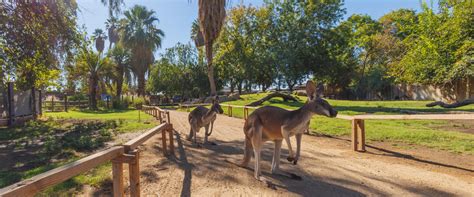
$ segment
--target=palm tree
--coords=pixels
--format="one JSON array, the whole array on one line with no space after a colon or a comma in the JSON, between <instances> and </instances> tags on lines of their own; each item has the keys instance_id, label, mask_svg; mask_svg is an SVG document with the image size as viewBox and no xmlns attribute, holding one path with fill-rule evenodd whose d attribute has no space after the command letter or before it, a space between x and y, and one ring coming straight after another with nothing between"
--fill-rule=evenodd
<instances>
[{"instance_id":1,"label":"palm tree","mask_svg":"<svg viewBox=\"0 0 474 197\"><path fill-rule=\"evenodd\" d=\"M191 38L195 43L196 47L200 47L204 45L204 39L202 33L200 29L198 20L194 20L196 21L193 21L191 29Z\"/></svg>"},{"instance_id":2,"label":"palm tree","mask_svg":"<svg viewBox=\"0 0 474 197\"><path fill-rule=\"evenodd\" d=\"M121 6L124 5L124 1L122 0L101 0L101 1L104 5L108 6L109 12L109 17L113 17L113 13L118 14L121 12Z\"/></svg>"},{"instance_id":3,"label":"palm tree","mask_svg":"<svg viewBox=\"0 0 474 197\"><path fill-rule=\"evenodd\" d=\"M114 69L115 67L115 73L116 93L116 99L120 99L122 94L122 88L124 80L125 77L129 82L130 80L130 69L129 65L130 59L130 52L119 44L120 45L115 45L113 49L109 51L109 57L113 60L115 64Z\"/></svg>"},{"instance_id":4,"label":"palm tree","mask_svg":"<svg viewBox=\"0 0 474 197\"><path fill-rule=\"evenodd\" d=\"M102 29L95 29L94 34L93 32L93 37L95 40L95 45L98 52L99 50L99 53L100 55L103 51L105 46L105 40L107 37L103 31Z\"/></svg>"},{"instance_id":5,"label":"palm tree","mask_svg":"<svg viewBox=\"0 0 474 197\"><path fill-rule=\"evenodd\" d=\"M112 44L116 44L119 39L119 35L117 29L118 25L118 21L117 18L113 17L110 17L106 22L106 28L108 31L109 45L108 49L111 49Z\"/></svg>"},{"instance_id":6,"label":"palm tree","mask_svg":"<svg viewBox=\"0 0 474 197\"><path fill-rule=\"evenodd\" d=\"M110 63L108 58L100 58L100 54L93 52L91 49L85 48L80 51L77 60L77 71L83 76L87 76L89 87L89 107L93 110L97 110L97 104L98 88L100 79L104 77L110 70Z\"/></svg>"},{"instance_id":7,"label":"palm tree","mask_svg":"<svg viewBox=\"0 0 474 197\"><path fill-rule=\"evenodd\" d=\"M155 12L153 10L149 10L143 6L135 5L134 7L124 13L125 17L124 23L121 28L123 41L124 45L130 49L132 54L131 58L132 70L137 78L138 82L138 96L145 96L145 76L154 60L153 52L161 46L162 38L164 34L162 30L156 27L155 22L159 20L154 16Z\"/></svg>"},{"instance_id":8,"label":"palm tree","mask_svg":"<svg viewBox=\"0 0 474 197\"><path fill-rule=\"evenodd\" d=\"M201 32L203 35L206 51L206 56L208 67L208 77L210 85L211 92L211 96L216 95L216 86L214 78L214 69L212 63L212 46L214 42L217 38L222 28L224 22L225 16L225 8L226 0L199 0L198 5L199 3L199 24Z\"/></svg>"}]
</instances>

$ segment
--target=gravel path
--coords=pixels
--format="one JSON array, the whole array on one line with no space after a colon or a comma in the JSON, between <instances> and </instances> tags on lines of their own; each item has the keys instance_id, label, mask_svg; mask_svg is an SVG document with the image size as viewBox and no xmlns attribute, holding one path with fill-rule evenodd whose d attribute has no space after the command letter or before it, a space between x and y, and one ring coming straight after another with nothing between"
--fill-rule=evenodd
<instances>
[{"instance_id":1,"label":"gravel path","mask_svg":"<svg viewBox=\"0 0 474 197\"><path fill-rule=\"evenodd\" d=\"M189 125L187 121L187 113L183 112L171 111L171 121L176 131L175 138L176 156L164 157L161 152L160 134L156 136L140 147L141 151L140 167L141 171L141 189L143 195L176 196L318 196L456 196L474 196L474 155L462 155L433 150L421 147L409 150L397 149L393 147L387 147L387 143L374 143L369 146L367 153L356 153L350 150L350 141L343 139L304 135L302 145L302 156L297 165L293 165L286 161L287 153L286 143L282 147L281 166L282 170L302 176L303 180L294 180L284 176L269 174L273 147L273 143L267 142L264 147L262 169L264 174L272 183L257 182L253 177L253 158L248 169L241 168L235 165L243 158L243 120L220 115L217 119L214 131L210 139L218 145L208 145L198 148L185 139L189 131ZM202 129L198 136L198 140L202 143L204 133Z\"/></svg>"}]
</instances>

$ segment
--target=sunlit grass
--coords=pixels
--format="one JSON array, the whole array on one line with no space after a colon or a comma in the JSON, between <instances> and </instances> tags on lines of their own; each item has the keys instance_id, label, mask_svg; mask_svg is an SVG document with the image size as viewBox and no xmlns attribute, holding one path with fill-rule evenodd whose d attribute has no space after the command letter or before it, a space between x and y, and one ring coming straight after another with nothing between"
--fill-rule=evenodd
<instances>
[{"instance_id":1,"label":"sunlit grass","mask_svg":"<svg viewBox=\"0 0 474 197\"><path fill-rule=\"evenodd\" d=\"M157 125L153 124L154 118L150 115L138 110L107 110L95 111L83 110L79 111L75 110L71 110L68 112L47 112L43 115L47 118L49 117L54 118L64 119L91 120L115 120L120 123L118 129L119 132L133 132L139 130L147 129L152 128Z\"/></svg>"},{"instance_id":2,"label":"sunlit grass","mask_svg":"<svg viewBox=\"0 0 474 197\"><path fill-rule=\"evenodd\" d=\"M469 129L473 125L465 125L456 123L451 121L437 120L366 120L366 139L369 141L389 141L420 145L461 153L465 153L474 154L474 135L456 131L455 128ZM466 106L455 109L446 109L439 107L428 108L424 105L432 101L361 101L333 100L329 99L328 102L338 110L339 114L351 115L362 114L400 114L409 112L434 113L444 113L448 111L465 111L474 112L474 105ZM310 128L313 133L335 136L349 136L351 133L351 125L349 120L329 118L321 116L314 116L311 121ZM298 96L300 102L285 102L280 98L275 98L262 104L267 105L280 107L288 109L296 109L300 107L305 103L307 98L302 96ZM239 105L243 106L266 96L269 93L254 94L242 95L242 99L223 103L224 104ZM243 118L243 109L239 108L232 108L233 117ZM224 113L228 114L228 107L223 107Z\"/></svg>"}]
</instances>

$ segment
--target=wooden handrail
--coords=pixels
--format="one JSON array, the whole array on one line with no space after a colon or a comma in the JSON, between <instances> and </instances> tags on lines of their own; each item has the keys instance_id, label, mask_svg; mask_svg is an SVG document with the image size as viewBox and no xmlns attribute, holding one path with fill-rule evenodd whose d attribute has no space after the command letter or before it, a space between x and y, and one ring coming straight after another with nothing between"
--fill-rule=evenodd
<instances>
[{"instance_id":1,"label":"wooden handrail","mask_svg":"<svg viewBox=\"0 0 474 197\"><path fill-rule=\"evenodd\" d=\"M124 196L123 177L123 163L129 163L130 196L140 196L140 187L139 178L140 174L139 169L139 151L137 147L159 132L162 132L163 152L166 156L167 150L166 142L167 134L169 134L169 146L171 153L174 153L173 130L173 126L169 122L170 120L169 111L159 109L154 107L153 110L159 110L167 114L168 122L162 123L137 137L120 146L115 146L62 166L9 186L0 189L0 196L12 197L21 196L31 196L48 187L64 181L89 170L107 161L112 161L113 185L114 196Z\"/></svg>"},{"instance_id":2,"label":"wooden handrail","mask_svg":"<svg viewBox=\"0 0 474 197\"><path fill-rule=\"evenodd\" d=\"M412 114L408 115L356 115L351 117L354 119L362 119L366 120L370 119L375 120L474 120L474 114Z\"/></svg>"},{"instance_id":3,"label":"wooden handrail","mask_svg":"<svg viewBox=\"0 0 474 197\"><path fill-rule=\"evenodd\" d=\"M164 130L164 129L168 129L170 125L167 123L163 123L153 128L137 137L127 142L123 145L125 149L125 152L127 152L136 148L144 142L156 134Z\"/></svg>"},{"instance_id":4,"label":"wooden handrail","mask_svg":"<svg viewBox=\"0 0 474 197\"><path fill-rule=\"evenodd\" d=\"M11 196L13 197L18 196L32 196L38 192L48 187L58 183L62 182L75 176L79 174L87 171L103 163L119 156L124 153L124 148L121 146L115 146L103 151L94 154L57 168L51 170L20 182L14 184L4 188L0 189L0 196L8 197Z\"/></svg>"}]
</instances>

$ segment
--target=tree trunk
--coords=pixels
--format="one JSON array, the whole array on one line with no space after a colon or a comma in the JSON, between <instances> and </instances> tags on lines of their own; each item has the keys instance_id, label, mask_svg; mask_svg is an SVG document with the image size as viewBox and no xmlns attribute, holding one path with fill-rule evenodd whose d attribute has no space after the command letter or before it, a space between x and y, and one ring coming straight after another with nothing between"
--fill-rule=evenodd
<instances>
[{"instance_id":1,"label":"tree trunk","mask_svg":"<svg viewBox=\"0 0 474 197\"><path fill-rule=\"evenodd\" d=\"M138 93L137 91L138 96L144 97L145 95L145 73L141 73L138 77Z\"/></svg>"},{"instance_id":2,"label":"tree trunk","mask_svg":"<svg viewBox=\"0 0 474 197\"><path fill-rule=\"evenodd\" d=\"M238 90L240 96L242 93L242 82L241 80L238 84Z\"/></svg>"},{"instance_id":3,"label":"tree trunk","mask_svg":"<svg viewBox=\"0 0 474 197\"><path fill-rule=\"evenodd\" d=\"M294 91L293 90L295 84L292 83L291 80L287 80L288 90L289 88L290 93Z\"/></svg>"},{"instance_id":4,"label":"tree trunk","mask_svg":"<svg viewBox=\"0 0 474 197\"><path fill-rule=\"evenodd\" d=\"M284 99L284 101L293 100L291 101L297 102L297 99L294 97L290 95L281 93L279 92L274 92L261 99L251 103L246 106L256 106L260 105L266 101L271 99L275 97L280 97Z\"/></svg>"},{"instance_id":5,"label":"tree trunk","mask_svg":"<svg viewBox=\"0 0 474 197\"><path fill-rule=\"evenodd\" d=\"M233 93L234 93L235 88L235 84L231 82L230 83L230 92Z\"/></svg>"},{"instance_id":6,"label":"tree trunk","mask_svg":"<svg viewBox=\"0 0 474 197\"><path fill-rule=\"evenodd\" d=\"M466 79L466 99L470 99L471 92L470 81L470 77L469 75Z\"/></svg>"},{"instance_id":7,"label":"tree trunk","mask_svg":"<svg viewBox=\"0 0 474 197\"><path fill-rule=\"evenodd\" d=\"M90 106L89 106L91 110L97 110L97 102L96 98L97 94L98 78L99 77L93 76L92 76L88 79L90 80L89 97Z\"/></svg>"},{"instance_id":8,"label":"tree trunk","mask_svg":"<svg viewBox=\"0 0 474 197\"><path fill-rule=\"evenodd\" d=\"M447 108L455 108L464 106L472 104L474 104L474 99L468 99L450 104L445 103L441 101L438 101L426 104L426 107L433 107L439 105L440 107Z\"/></svg>"},{"instance_id":9,"label":"tree trunk","mask_svg":"<svg viewBox=\"0 0 474 197\"><path fill-rule=\"evenodd\" d=\"M124 73L124 69L122 65L118 65L121 67L118 70L118 77L116 83L116 96L117 100L120 100L121 99L123 84Z\"/></svg>"},{"instance_id":10,"label":"tree trunk","mask_svg":"<svg viewBox=\"0 0 474 197\"><path fill-rule=\"evenodd\" d=\"M369 55L370 49L366 54L364 58L362 71L361 74L361 78L360 78L358 83L359 89L357 96L357 100L358 100L366 94L365 91L365 86L364 88L362 84L361 84L365 76L365 72L367 61Z\"/></svg>"},{"instance_id":11,"label":"tree trunk","mask_svg":"<svg viewBox=\"0 0 474 197\"><path fill-rule=\"evenodd\" d=\"M206 55L208 67L208 77L210 85L210 95L213 96L217 95L216 92L216 86L214 76L214 69L212 63L212 42L208 42L210 43L206 43L205 50L206 48Z\"/></svg>"}]
</instances>

